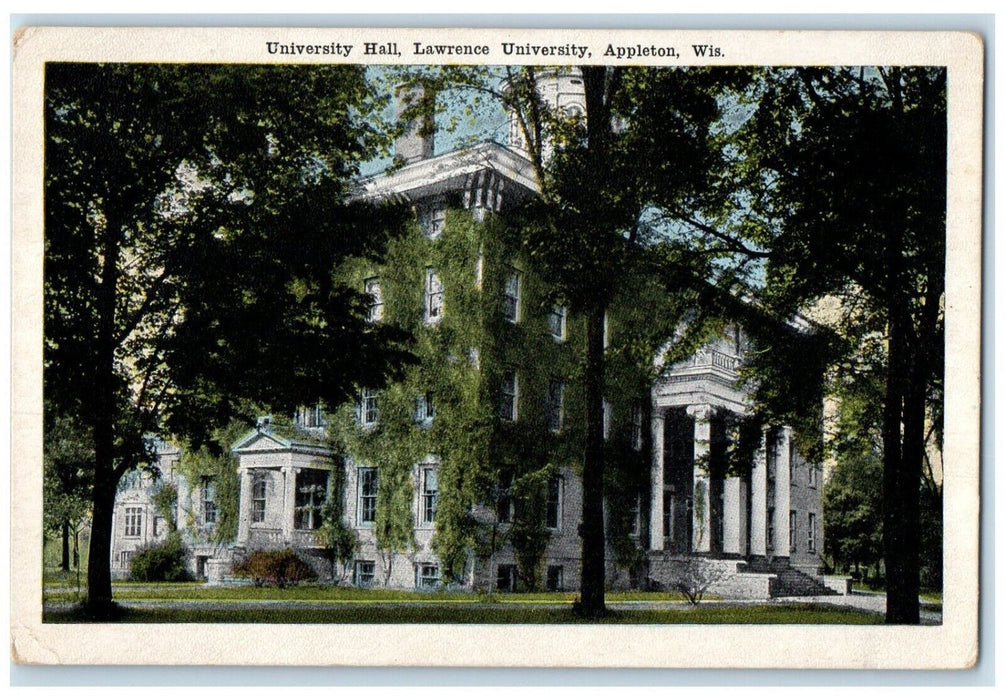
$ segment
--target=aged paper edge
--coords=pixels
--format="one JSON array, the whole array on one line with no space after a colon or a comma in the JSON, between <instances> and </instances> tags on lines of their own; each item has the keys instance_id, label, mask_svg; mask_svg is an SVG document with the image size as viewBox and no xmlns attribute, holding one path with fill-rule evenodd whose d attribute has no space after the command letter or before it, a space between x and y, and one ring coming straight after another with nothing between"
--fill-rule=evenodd
<instances>
[{"instance_id":1,"label":"aged paper edge","mask_svg":"<svg viewBox=\"0 0 1005 700\"><path fill-rule=\"evenodd\" d=\"M983 46L978 35L956 32L725 31L605 30L214 28L25 28L16 32L13 43L13 74L12 435L12 509L11 654L17 664L208 664L366 666L492 666L666 668L894 668L941 669L970 667L977 658L980 387ZM542 63L532 57L504 57L501 41L588 45L594 63L602 62L606 45L676 45L682 57L673 65L946 65L949 113L946 314L946 358L945 481L945 585L942 625L922 628L884 627L710 625L706 626L278 625L58 625L41 623L42 191L42 75L45 61L133 61L269 63L288 60L266 52L266 41L352 44L357 48L344 63L384 63L376 57L360 55L363 42L488 44L488 56L465 56L460 63ZM682 51L697 42L723 46L724 56L718 60L698 59ZM431 63L428 57L404 53L392 63ZM334 62L331 57L301 56L296 62ZM632 63L658 65L666 60L641 57ZM549 65L575 61L548 57Z\"/></svg>"}]
</instances>

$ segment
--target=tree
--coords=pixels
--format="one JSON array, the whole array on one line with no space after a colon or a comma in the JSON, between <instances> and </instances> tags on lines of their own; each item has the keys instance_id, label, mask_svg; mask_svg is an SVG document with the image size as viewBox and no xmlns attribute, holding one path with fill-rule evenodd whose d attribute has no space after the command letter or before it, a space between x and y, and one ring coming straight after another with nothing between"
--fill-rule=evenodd
<instances>
[{"instance_id":1,"label":"tree","mask_svg":"<svg viewBox=\"0 0 1005 700\"><path fill-rule=\"evenodd\" d=\"M581 109L558 109L540 94L540 84L556 76L556 69L533 67L507 68L447 67L409 73L411 85L422 85L425 91L459 90L473 106L482 98L496 101L509 113L535 178L539 193L516 218L512 230L524 253L553 285L555 296L586 321L582 379L585 387L586 433L581 455L583 489L581 590L576 609L588 617L604 613L605 562L604 501L605 461L603 411L606 374L604 331L607 312L623 280L637 270L658 266L672 294L692 294L698 285L706 284L713 261L724 252L722 247L681 257L687 239L668 231L665 219L680 224L703 205L722 159L715 132L722 115L719 95L742 85L750 72L658 69L587 66L575 69L581 74L586 99ZM406 122L415 119L429 100L422 99L405 116Z\"/></svg>"},{"instance_id":2,"label":"tree","mask_svg":"<svg viewBox=\"0 0 1005 700\"><path fill-rule=\"evenodd\" d=\"M113 503L120 476L150 459L148 436L169 429L198 443L239 411L241 399L256 399L285 410L318 397L338 404L358 381L379 387L388 371L408 356L392 348L400 338L393 329L367 326L363 314L367 297L331 282L332 264L347 254L379 253L383 232L394 231L399 215L343 203L358 163L372 154L382 141L365 117L375 100L360 68L345 66L209 66L49 63L45 88L45 393L62 414L76 417L91 435L93 465L88 472L93 523L88 576L88 605L100 612L111 603L109 555Z\"/></svg>"},{"instance_id":3,"label":"tree","mask_svg":"<svg viewBox=\"0 0 1005 700\"><path fill-rule=\"evenodd\" d=\"M744 211L744 235L771 254L766 268L765 303L782 316L806 309L828 297L839 302L823 320L844 343L834 369L845 379L857 373L874 377L881 388L871 396L883 412L879 422L883 464L883 550L887 573L887 622L915 624L919 621L919 498L929 426L941 409L946 192L946 71L939 68L880 67L783 69L766 73L755 109L738 134L738 177L733 182L735 211ZM862 353L863 346L870 343L878 352Z\"/></svg>"},{"instance_id":4,"label":"tree","mask_svg":"<svg viewBox=\"0 0 1005 700\"><path fill-rule=\"evenodd\" d=\"M55 407L50 401L44 404L43 505L44 526L47 532L58 533L61 543L60 569L65 572L79 565L79 557L77 549L77 534L89 511L88 484L87 475L93 464L93 454L89 448L87 433L73 417L57 414ZM73 537L72 563L70 541L72 533Z\"/></svg>"}]
</instances>

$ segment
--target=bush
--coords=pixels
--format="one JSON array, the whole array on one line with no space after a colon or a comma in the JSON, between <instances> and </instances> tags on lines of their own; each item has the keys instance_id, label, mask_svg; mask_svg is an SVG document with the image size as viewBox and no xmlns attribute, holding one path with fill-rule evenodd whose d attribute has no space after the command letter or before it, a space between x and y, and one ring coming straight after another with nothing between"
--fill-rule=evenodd
<instances>
[{"instance_id":1,"label":"bush","mask_svg":"<svg viewBox=\"0 0 1005 700\"><path fill-rule=\"evenodd\" d=\"M178 533L172 533L163 543L143 548L136 551L132 559L130 571L130 580L149 582L180 582L194 580L184 565L187 553Z\"/></svg>"},{"instance_id":2,"label":"bush","mask_svg":"<svg viewBox=\"0 0 1005 700\"><path fill-rule=\"evenodd\" d=\"M269 585L274 585L281 588L304 581L312 581L317 579L317 575L312 567L299 558L293 549L286 549L279 551L255 551L251 553L234 567L234 575L250 577L256 586Z\"/></svg>"}]
</instances>

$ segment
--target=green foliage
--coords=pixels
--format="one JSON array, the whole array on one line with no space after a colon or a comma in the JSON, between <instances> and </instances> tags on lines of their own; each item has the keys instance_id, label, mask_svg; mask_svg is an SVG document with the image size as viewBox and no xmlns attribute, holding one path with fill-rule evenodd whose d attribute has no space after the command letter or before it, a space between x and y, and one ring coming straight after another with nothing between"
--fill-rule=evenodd
<instances>
[{"instance_id":1,"label":"green foliage","mask_svg":"<svg viewBox=\"0 0 1005 700\"><path fill-rule=\"evenodd\" d=\"M177 515L178 489L173 483L163 483L153 495L152 501L157 513L163 518L167 525L168 531L171 534L177 530Z\"/></svg>"},{"instance_id":2,"label":"green foliage","mask_svg":"<svg viewBox=\"0 0 1005 700\"><path fill-rule=\"evenodd\" d=\"M836 464L824 488L824 506L825 550L827 555L847 570L860 564L870 567L882 558L882 489L877 487L882 481L882 459L874 452L843 456Z\"/></svg>"},{"instance_id":3,"label":"green foliage","mask_svg":"<svg viewBox=\"0 0 1005 700\"><path fill-rule=\"evenodd\" d=\"M90 504L89 493L90 482L89 473L93 466L93 448L89 442L90 434L87 428L77 419L57 413L56 406L47 400L44 405L43 468L43 523L45 531L49 534L60 533L65 523L68 529L75 529L87 516Z\"/></svg>"},{"instance_id":4,"label":"green foliage","mask_svg":"<svg viewBox=\"0 0 1005 700\"><path fill-rule=\"evenodd\" d=\"M309 565L299 558L293 549L271 551L260 550L251 552L245 559L237 563L234 567L234 575L251 578L255 586L272 585L281 588L307 581L317 580L317 575Z\"/></svg>"},{"instance_id":5,"label":"green foliage","mask_svg":"<svg viewBox=\"0 0 1005 700\"><path fill-rule=\"evenodd\" d=\"M324 550L331 564L331 578L333 582L337 580L335 568L337 563L341 563L344 573L358 546L356 531L346 524L344 510L346 473L342 460L338 460L329 471L328 493L321 511L322 524L314 533L317 544Z\"/></svg>"},{"instance_id":6,"label":"green foliage","mask_svg":"<svg viewBox=\"0 0 1005 700\"><path fill-rule=\"evenodd\" d=\"M237 458L230 449L247 430L247 426L243 421L233 420L225 427L214 430L208 442L198 447L187 443L176 467L189 486L189 500L181 505L185 515L187 532L217 544L231 543L236 537L238 529L240 489ZM216 522L208 525L201 518L201 492L208 480L215 487Z\"/></svg>"},{"instance_id":7,"label":"green foliage","mask_svg":"<svg viewBox=\"0 0 1005 700\"><path fill-rule=\"evenodd\" d=\"M163 543L152 545L136 551L132 558L130 572L130 579L134 581L151 582L180 582L193 580L185 565L187 552L183 545L180 533L172 532Z\"/></svg>"}]
</instances>

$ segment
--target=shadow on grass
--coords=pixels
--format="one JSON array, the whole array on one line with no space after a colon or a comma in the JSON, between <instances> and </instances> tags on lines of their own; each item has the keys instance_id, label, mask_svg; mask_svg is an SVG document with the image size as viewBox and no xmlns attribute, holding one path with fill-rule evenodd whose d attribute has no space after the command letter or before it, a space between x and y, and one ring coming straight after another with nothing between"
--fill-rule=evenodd
<instances>
[{"instance_id":1,"label":"shadow on grass","mask_svg":"<svg viewBox=\"0 0 1005 700\"><path fill-rule=\"evenodd\" d=\"M817 605L700 606L686 609L610 610L601 618L584 619L574 614L571 608L544 608L464 606L400 606L376 603L376 604L310 608L293 606L278 608L246 607L179 606L148 608L117 605L112 617L100 621L122 623L249 623L324 624L845 624L855 625L883 623L881 616L846 609ZM47 623L85 623L98 621L79 608L45 612L42 620Z\"/></svg>"}]
</instances>

